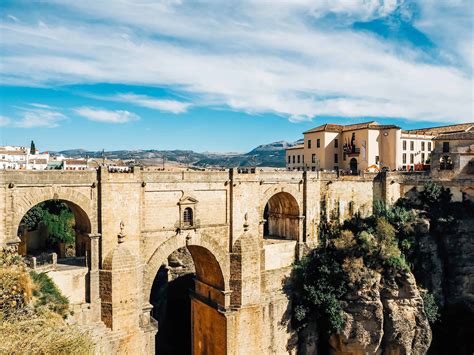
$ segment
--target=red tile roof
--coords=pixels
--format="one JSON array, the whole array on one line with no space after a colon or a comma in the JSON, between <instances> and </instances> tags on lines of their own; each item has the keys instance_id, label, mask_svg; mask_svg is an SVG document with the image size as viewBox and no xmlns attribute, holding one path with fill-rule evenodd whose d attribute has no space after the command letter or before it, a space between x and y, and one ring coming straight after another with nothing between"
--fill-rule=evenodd
<instances>
[{"instance_id":1,"label":"red tile roof","mask_svg":"<svg viewBox=\"0 0 474 355\"><path fill-rule=\"evenodd\" d=\"M329 124L325 124L304 132L303 134L317 132L321 131L338 132L348 131L362 129L380 129L401 128L395 125L381 125L374 121L371 121L362 123L346 125Z\"/></svg>"},{"instance_id":2,"label":"red tile roof","mask_svg":"<svg viewBox=\"0 0 474 355\"><path fill-rule=\"evenodd\" d=\"M468 132L469 131L474 130L474 123L470 122L472 123L467 123L451 125L424 128L408 130L405 130L404 133L418 134L435 135L446 133Z\"/></svg>"}]
</instances>

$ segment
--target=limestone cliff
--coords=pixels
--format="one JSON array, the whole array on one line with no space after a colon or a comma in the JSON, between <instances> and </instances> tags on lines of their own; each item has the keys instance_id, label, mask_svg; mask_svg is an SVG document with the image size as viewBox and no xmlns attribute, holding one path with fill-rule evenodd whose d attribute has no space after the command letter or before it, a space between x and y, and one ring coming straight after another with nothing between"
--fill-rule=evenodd
<instances>
[{"instance_id":1,"label":"limestone cliff","mask_svg":"<svg viewBox=\"0 0 474 355\"><path fill-rule=\"evenodd\" d=\"M423 301L418 290L414 277L410 272L402 272L393 277L377 277L371 287L354 291L346 297L344 308L346 320L344 328L341 334L332 336L329 341L332 354L375 354L379 353L390 354L425 354L431 342L431 330L423 308Z\"/></svg>"}]
</instances>

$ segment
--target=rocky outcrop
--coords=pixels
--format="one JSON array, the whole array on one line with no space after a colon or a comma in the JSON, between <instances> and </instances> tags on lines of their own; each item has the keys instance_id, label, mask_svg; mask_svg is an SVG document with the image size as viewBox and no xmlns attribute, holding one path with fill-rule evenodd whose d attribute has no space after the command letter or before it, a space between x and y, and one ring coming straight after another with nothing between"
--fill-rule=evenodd
<instances>
[{"instance_id":1,"label":"rocky outcrop","mask_svg":"<svg viewBox=\"0 0 474 355\"><path fill-rule=\"evenodd\" d=\"M384 321L384 334L382 340L382 347L385 354L397 355L400 354L425 354L430 346L432 338L431 329L426 315L424 311L423 302L414 277L409 271L390 279L385 278L383 287L381 291L381 301L383 305Z\"/></svg>"},{"instance_id":2,"label":"rocky outcrop","mask_svg":"<svg viewBox=\"0 0 474 355\"><path fill-rule=\"evenodd\" d=\"M372 354L389 354L394 355L425 354L431 342L431 330L423 306L423 301L419 292L413 275L407 271L392 277L382 278L379 274L370 286L360 290L355 291L347 296L344 305L344 309L346 320L344 328L340 334L332 336L329 341L332 354L349 354L353 355Z\"/></svg>"}]
</instances>

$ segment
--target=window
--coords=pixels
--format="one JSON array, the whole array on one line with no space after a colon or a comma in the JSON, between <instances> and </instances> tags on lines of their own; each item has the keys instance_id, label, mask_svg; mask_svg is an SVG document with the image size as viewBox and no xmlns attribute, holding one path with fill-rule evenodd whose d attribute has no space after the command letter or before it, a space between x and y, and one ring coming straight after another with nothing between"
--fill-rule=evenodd
<instances>
[{"instance_id":1,"label":"window","mask_svg":"<svg viewBox=\"0 0 474 355\"><path fill-rule=\"evenodd\" d=\"M302 163L304 163L304 155L302 155Z\"/></svg>"},{"instance_id":2,"label":"window","mask_svg":"<svg viewBox=\"0 0 474 355\"><path fill-rule=\"evenodd\" d=\"M424 151L425 149L425 143L423 140L421 143L421 150Z\"/></svg>"},{"instance_id":3,"label":"window","mask_svg":"<svg viewBox=\"0 0 474 355\"><path fill-rule=\"evenodd\" d=\"M413 151L414 149L414 141L410 141L410 150Z\"/></svg>"},{"instance_id":4,"label":"window","mask_svg":"<svg viewBox=\"0 0 474 355\"><path fill-rule=\"evenodd\" d=\"M338 139L335 139L334 142L334 148L338 148Z\"/></svg>"},{"instance_id":5,"label":"window","mask_svg":"<svg viewBox=\"0 0 474 355\"><path fill-rule=\"evenodd\" d=\"M414 164L414 154L410 154L410 164Z\"/></svg>"},{"instance_id":6,"label":"window","mask_svg":"<svg viewBox=\"0 0 474 355\"><path fill-rule=\"evenodd\" d=\"M314 154L312 154L312 163L316 163L316 155Z\"/></svg>"},{"instance_id":7,"label":"window","mask_svg":"<svg viewBox=\"0 0 474 355\"><path fill-rule=\"evenodd\" d=\"M428 150L431 151L432 149L432 143L430 142L428 142Z\"/></svg>"},{"instance_id":8,"label":"window","mask_svg":"<svg viewBox=\"0 0 474 355\"><path fill-rule=\"evenodd\" d=\"M421 153L421 163L424 164L425 162L425 153Z\"/></svg>"},{"instance_id":9,"label":"window","mask_svg":"<svg viewBox=\"0 0 474 355\"><path fill-rule=\"evenodd\" d=\"M452 170L453 168L453 163L451 157L446 155L447 156L442 156L440 159L440 170Z\"/></svg>"},{"instance_id":10,"label":"window","mask_svg":"<svg viewBox=\"0 0 474 355\"><path fill-rule=\"evenodd\" d=\"M298 155L297 158L297 162L299 165L300 161L300 155Z\"/></svg>"},{"instance_id":11,"label":"window","mask_svg":"<svg viewBox=\"0 0 474 355\"><path fill-rule=\"evenodd\" d=\"M311 149L311 140L308 140L307 145L308 149Z\"/></svg>"},{"instance_id":12,"label":"window","mask_svg":"<svg viewBox=\"0 0 474 355\"><path fill-rule=\"evenodd\" d=\"M379 162L379 156L375 156L375 163L378 164Z\"/></svg>"},{"instance_id":13,"label":"window","mask_svg":"<svg viewBox=\"0 0 474 355\"><path fill-rule=\"evenodd\" d=\"M334 154L334 163L337 164L338 164L338 154Z\"/></svg>"},{"instance_id":14,"label":"window","mask_svg":"<svg viewBox=\"0 0 474 355\"><path fill-rule=\"evenodd\" d=\"M320 148L320 139L317 139L317 148Z\"/></svg>"},{"instance_id":15,"label":"window","mask_svg":"<svg viewBox=\"0 0 474 355\"><path fill-rule=\"evenodd\" d=\"M291 162L291 156L288 156L288 164L292 163Z\"/></svg>"},{"instance_id":16,"label":"window","mask_svg":"<svg viewBox=\"0 0 474 355\"><path fill-rule=\"evenodd\" d=\"M407 141L405 140L403 140L403 150L406 150L407 148Z\"/></svg>"},{"instance_id":17,"label":"window","mask_svg":"<svg viewBox=\"0 0 474 355\"><path fill-rule=\"evenodd\" d=\"M295 158L296 160L295 155L293 155L292 157L292 161L294 165L295 164L295 160L296 162Z\"/></svg>"},{"instance_id":18,"label":"window","mask_svg":"<svg viewBox=\"0 0 474 355\"><path fill-rule=\"evenodd\" d=\"M443 148L442 152L449 152L449 142L443 142L443 146L442 150Z\"/></svg>"},{"instance_id":19,"label":"window","mask_svg":"<svg viewBox=\"0 0 474 355\"><path fill-rule=\"evenodd\" d=\"M405 164L406 164L407 157L406 153L403 153L402 156L402 163Z\"/></svg>"},{"instance_id":20,"label":"window","mask_svg":"<svg viewBox=\"0 0 474 355\"><path fill-rule=\"evenodd\" d=\"M184 209L183 216L183 225L188 226L192 226L193 224L193 212L192 208L188 207Z\"/></svg>"}]
</instances>

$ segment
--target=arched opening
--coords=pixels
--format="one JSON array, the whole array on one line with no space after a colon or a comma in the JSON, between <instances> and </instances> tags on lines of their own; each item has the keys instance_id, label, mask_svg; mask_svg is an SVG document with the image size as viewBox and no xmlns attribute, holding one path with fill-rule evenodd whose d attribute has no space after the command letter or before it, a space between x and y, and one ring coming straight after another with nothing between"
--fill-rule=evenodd
<instances>
[{"instance_id":1,"label":"arched opening","mask_svg":"<svg viewBox=\"0 0 474 355\"><path fill-rule=\"evenodd\" d=\"M271 197L264 208L263 217L264 218L263 235L265 239L273 239L298 240L299 234L299 207L297 201L291 194L284 192L279 192Z\"/></svg>"},{"instance_id":2,"label":"arched opening","mask_svg":"<svg viewBox=\"0 0 474 355\"><path fill-rule=\"evenodd\" d=\"M351 158L350 163L350 169L352 174L357 174L358 170L358 163L356 158Z\"/></svg>"},{"instance_id":3,"label":"arched opening","mask_svg":"<svg viewBox=\"0 0 474 355\"><path fill-rule=\"evenodd\" d=\"M449 155L445 155L440 157L440 170L452 170L453 168L453 163L451 158Z\"/></svg>"},{"instance_id":4,"label":"arched opening","mask_svg":"<svg viewBox=\"0 0 474 355\"><path fill-rule=\"evenodd\" d=\"M158 332L155 339L156 354L193 354L220 353L226 338L226 318L219 310L224 306L224 280L221 268L215 256L207 249L200 246L193 245L180 248L171 253L156 274L151 290L149 302L153 305L152 315L158 322Z\"/></svg>"},{"instance_id":5,"label":"arched opening","mask_svg":"<svg viewBox=\"0 0 474 355\"><path fill-rule=\"evenodd\" d=\"M185 227L189 227L193 226L193 212L192 208L188 207L186 207L183 212L183 224Z\"/></svg>"},{"instance_id":6,"label":"arched opening","mask_svg":"<svg viewBox=\"0 0 474 355\"><path fill-rule=\"evenodd\" d=\"M60 263L73 264L83 266L87 265L86 259L90 252L90 245L88 235L91 231L91 224L87 215L81 207L69 201L59 199L55 200L51 199L42 202L34 206L22 217L17 231L17 235L21 241L18 248L20 254L27 257L27 260L33 260L36 266L57 262Z\"/></svg>"}]
</instances>

